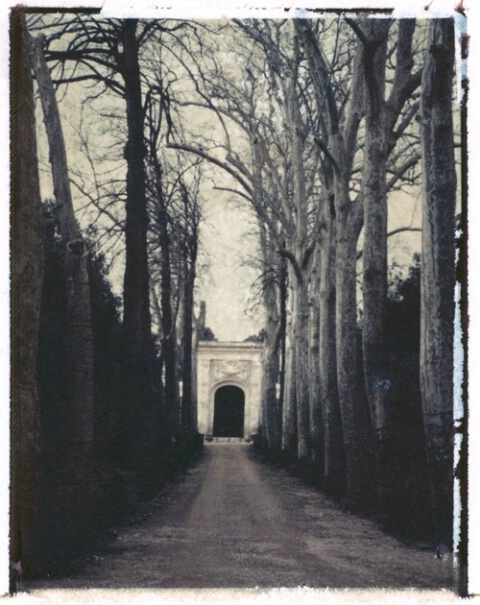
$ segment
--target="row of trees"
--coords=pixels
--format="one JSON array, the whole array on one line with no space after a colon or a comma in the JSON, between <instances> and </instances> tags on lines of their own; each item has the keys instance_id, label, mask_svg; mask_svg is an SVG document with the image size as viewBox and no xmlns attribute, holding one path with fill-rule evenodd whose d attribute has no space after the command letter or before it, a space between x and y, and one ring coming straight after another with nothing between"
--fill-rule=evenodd
<instances>
[{"instance_id":1,"label":"row of trees","mask_svg":"<svg viewBox=\"0 0 480 605\"><path fill-rule=\"evenodd\" d=\"M11 553L14 569L22 568L29 575L51 573L55 562L65 562L107 524L123 515L136 499L149 496L190 459L199 446L195 431L195 386L192 369L197 337L204 332L205 309L201 307L194 336L194 295L201 214L199 203L200 162L177 162L162 151L163 132L171 126L167 94L162 92L160 73L151 71L147 85L140 56L145 40L184 29L184 24L141 24L135 21L105 22L81 15L41 16L18 13L12 17L12 43L15 58L11 77L16 87L12 126L15 153L12 183L14 237L13 254L13 325L15 329L12 420L13 438L12 540ZM120 159L115 152L107 158L109 166L105 173L98 172L94 150L84 132L80 133L92 172L89 179L66 158L71 146L63 134L65 122L59 111L60 85L67 97L85 84L93 84L93 94L88 87L78 114L88 113L87 105L111 90L124 104L123 108L117 101L109 119L118 140L123 140ZM108 260L100 249L119 237L124 247L125 268L122 300L117 302L106 279ZM40 199L39 156L35 140L46 138L55 201L53 205ZM97 216L93 222L85 220L74 205L75 196ZM35 84L42 105L35 111ZM45 136L35 118L41 112Z\"/></svg>"},{"instance_id":2,"label":"row of trees","mask_svg":"<svg viewBox=\"0 0 480 605\"><path fill-rule=\"evenodd\" d=\"M451 98L454 48L453 21L448 19L419 24L409 19L347 19L202 23L179 21L105 20L89 14L28 15L28 31L21 13L14 13L12 35L16 50L12 76L20 90L11 128L18 152L13 180L14 220L14 326L19 326L14 363L13 558L31 573L40 572L42 546L30 529L43 526L35 497L50 436L41 421L53 414L50 400L38 394L37 353L44 262L39 254L41 208L37 166L32 73L37 83L49 144L62 270L64 317L58 328L65 336L64 372L66 388L57 410L63 409L63 446L50 449L50 459L68 460L57 477L75 477L76 486L86 485L107 458L111 470L132 478L136 489L146 496L162 482L170 464L192 442L196 424L195 343L205 331L205 307L194 318L195 284L198 266L202 173L213 170L225 176L216 187L246 201L257 217L262 304L265 312L261 434L271 455L310 475L353 510L372 510L387 524L416 498L398 479L399 474L421 479L428 468L436 545L451 546L452 420L452 335L454 263L455 172ZM404 361L389 322L387 243L387 225L389 196L394 192L417 195L423 186L421 298L421 336L414 335ZM89 245L78 226L78 205L74 210L72 184L85 207L80 224L96 222L89 230L97 248L121 249L125 260L121 322L110 304L112 352L117 344L118 357L102 357L101 345L111 338L92 327L98 319L92 288ZM75 111L83 154L74 156L90 175L67 160L57 99L67 104L70 98L82 99ZM419 380L418 389L401 386L406 366ZM45 371L46 392L53 393L56 376ZM361 278L361 318L357 299L359 269ZM88 119L99 133L86 134ZM405 435L412 437L405 456Z\"/></svg>"},{"instance_id":3,"label":"row of trees","mask_svg":"<svg viewBox=\"0 0 480 605\"><path fill-rule=\"evenodd\" d=\"M419 23L409 20L339 18L322 21L309 20L236 22L226 25L213 54L202 53L203 63L193 75L196 95L183 103L212 113L218 120L219 132L208 138L171 142L170 147L204 158L236 179L235 193L247 199L258 218L265 316L263 407L263 435L271 452L318 474L325 489L344 497L352 510L373 510L388 525L401 507L412 506L416 494L406 494L397 477L405 458L404 445L409 424L398 420L411 405L423 411L410 419L425 430L407 445L419 455L409 472L420 477L427 466L436 545L452 545L452 420L454 244L456 193L452 99L454 24L448 19ZM388 239L411 226L387 232L388 200L393 192L418 195L423 188L421 300L422 304L421 334L416 335L420 359L413 357L412 371L421 377L415 403L405 401L395 347L388 336ZM359 268L361 277L361 322L357 300ZM276 396L276 384L280 383L280 400Z\"/></svg>"}]
</instances>

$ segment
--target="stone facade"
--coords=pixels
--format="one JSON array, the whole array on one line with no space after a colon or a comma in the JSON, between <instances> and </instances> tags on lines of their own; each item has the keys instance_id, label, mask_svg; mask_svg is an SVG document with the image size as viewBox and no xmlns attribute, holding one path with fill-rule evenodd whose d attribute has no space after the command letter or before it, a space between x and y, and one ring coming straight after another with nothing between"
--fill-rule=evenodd
<instances>
[{"instance_id":1,"label":"stone facade","mask_svg":"<svg viewBox=\"0 0 480 605\"><path fill-rule=\"evenodd\" d=\"M248 437L258 432L261 420L260 416L263 344L244 342L240 343L231 342L203 341L199 343L197 358L197 368L198 432L208 436L213 434L215 403L215 394L219 388L229 385L236 386L243 391L245 400L244 417L244 437Z\"/></svg>"}]
</instances>

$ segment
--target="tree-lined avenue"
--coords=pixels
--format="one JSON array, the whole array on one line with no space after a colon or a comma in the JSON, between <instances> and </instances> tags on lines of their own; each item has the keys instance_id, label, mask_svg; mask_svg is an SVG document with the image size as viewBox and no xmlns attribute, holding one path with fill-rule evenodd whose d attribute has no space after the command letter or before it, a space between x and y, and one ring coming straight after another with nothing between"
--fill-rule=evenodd
<instances>
[{"instance_id":1,"label":"tree-lined avenue","mask_svg":"<svg viewBox=\"0 0 480 605\"><path fill-rule=\"evenodd\" d=\"M119 529L115 540L103 551L98 551L80 572L65 579L45 580L30 584L28 588L218 588L327 587L350 588L442 588L452 586L452 560L437 560L431 551L418 546L408 546L380 531L373 522L341 511L315 489L288 475L287 471L259 463L248 443L220 443L207 444L202 460L170 489L165 490L144 509L143 518L130 526Z\"/></svg>"}]
</instances>

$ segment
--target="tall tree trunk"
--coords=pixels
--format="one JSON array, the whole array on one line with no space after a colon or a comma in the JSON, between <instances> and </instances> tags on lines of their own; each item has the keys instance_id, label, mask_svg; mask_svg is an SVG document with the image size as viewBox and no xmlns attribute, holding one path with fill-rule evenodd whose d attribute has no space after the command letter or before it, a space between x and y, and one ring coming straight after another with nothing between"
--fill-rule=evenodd
<instances>
[{"instance_id":1,"label":"tall tree trunk","mask_svg":"<svg viewBox=\"0 0 480 605\"><path fill-rule=\"evenodd\" d=\"M357 376L356 267L356 246L361 222L357 207L353 207L349 194L349 187L358 129L362 115L363 79L361 51L357 53L352 72L349 109L342 128L330 76L330 71L309 20L295 20L295 26L304 43L309 65L309 71L313 80L318 111L325 119L325 130L327 134L330 154L326 159L332 165L334 176L333 181L335 224L335 331L336 361L338 396L345 449L346 481L347 498L353 507L360 506L366 487L364 483L365 469L364 438L367 426L365 419ZM334 420L336 402L334 397L331 402ZM323 370L331 372L333 365L329 363ZM332 326L323 325L325 334ZM333 444L328 436L326 444ZM329 385L334 390L334 384L330 380ZM324 274L329 270L325 267Z\"/></svg>"},{"instance_id":2,"label":"tall tree trunk","mask_svg":"<svg viewBox=\"0 0 480 605\"><path fill-rule=\"evenodd\" d=\"M266 225L260 223L259 228L264 270L266 274L262 297L265 314L265 335L263 357L262 398L264 425L263 423L264 433L269 449L277 455L281 449L281 421L279 403L277 398L276 387L279 377L281 320L278 305L279 301L276 266L278 262L278 256L274 247L269 241Z\"/></svg>"},{"instance_id":3,"label":"tall tree trunk","mask_svg":"<svg viewBox=\"0 0 480 605\"><path fill-rule=\"evenodd\" d=\"M361 392L357 374L357 339L356 276L356 247L358 236L358 229L353 216L348 191L348 181L337 177L335 195L337 223L336 232L336 335L338 392L345 448L347 498L352 509L361 507L366 489L365 480L366 476L365 459L365 440L367 425L362 404Z\"/></svg>"},{"instance_id":4,"label":"tall tree trunk","mask_svg":"<svg viewBox=\"0 0 480 605\"><path fill-rule=\"evenodd\" d=\"M196 257L196 249L191 254L190 262L186 261L186 277L184 285L184 310L183 333L183 369L182 380L183 384L182 405L182 426L190 431L194 428L193 421L194 416L192 391L193 383L193 313Z\"/></svg>"},{"instance_id":5,"label":"tall tree trunk","mask_svg":"<svg viewBox=\"0 0 480 605\"><path fill-rule=\"evenodd\" d=\"M309 361L310 407L311 458L318 468L323 467L323 448L324 450L323 419L320 386L320 374L319 370L320 364L320 305L321 273L320 269L322 253L319 246L317 246L311 273L309 303L310 308L309 331Z\"/></svg>"},{"instance_id":6,"label":"tall tree trunk","mask_svg":"<svg viewBox=\"0 0 480 605\"><path fill-rule=\"evenodd\" d=\"M43 52L43 37L31 38L32 59L41 99L48 142L59 228L65 244L65 256L64 267L67 290L69 365L69 371L71 399L68 403L70 424L67 442L69 446L68 456L73 461L86 465L92 453L93 439L93 340L91 320L91 299L84 242L75 217L68 173L68 166L62 128L53 85Z\"/></svg>"},{"instance_id":7,"label":"tall tree trunk","mask_svg":"<svg viewBox=\"0 0 480 605\"><path fill-rule=\"evenodd\" d=\"M263 368L262 397L264 412L264 432L269 448L274 454L279 452L281 447L280 434L281 427L280 426L279 409L276 391L276 386L279 373L279 360L278 351L275 347L275 335L271 334L266 336L264 344L263 361Z\"/></svg>"},{"instance_id":8,"label":"tall tree trunk","mask_svg":"<svg viewBox=\"0 0 480 605\"><path fill-rule=\"evenodd\" d=\"M310 406L308 352L308 321L309 317L308 294L308 271L304 264L307 240L307 203L304 166L303 159L303 143L301 135L302 124L298 98L294 79L292 78L287 86L286 110L288 126L288 134L291 146L293 197L295 209L295 230L292 243L292 254L288 255L290 263L290 282L295 290L293 321L293 331L295 355L295 365L297 424L298 437L297 442L297 456L299 460L309 460L311 454L310 431ZM298 42L295 34L295 49L298 54Z\"/></svg>"},{"instance_id":9,"label":"tall tree trunk","mask_svg":"<svg viewBox=\"0 0 480 605\"><path fill-rule=\"evenodd\" d=\"M308 284L305 275L301 282L297 283L297 293L294 334L295 342L295 351L296 369L295 373L296 383L297 421L298 440L297 445L297 456L299 461L309 461L311 456L310 413L310 402L309 343L308 339L309 331L309 313Z\"/></svg>"},{"instance_id":10,"label":"tall tree trunk","mask_svg":"<svg viewBox=\"0 0 480 605\"><path fill-rule=\"evenodd\" d=\"M39 326L43 277L43 247L42 216L38 170L33 87L27 35L24 18L19 12L13 12L11 36L13 50L11 67L12 99L11 129L12 141L12 250L11 265L12 289L11 294L12 354L11 471L10 557L14 567L19 573L21 565L27 575L42 573L40 504L42 500L40 415L37 378Z\"/></svg>"},{"instance_id":11,"label":"tall tree trunk","mask_svg":"<svg viewBox=\"0 0 480 605\"><path fill-rule=\"evenodd\" d=\"M205 301L200 301L200 308L198 318L194 317L194 332L192 350L193 348L192 363L192 392L193 412L193 416L192 420L194 428L198 431L198 394L197 371L197 357L199 342L204 333L206 320L206 305Z\"/></svg>"},{"instance_id":12,"label":"tall tree trunk","mask_svg":"<svg viewBox=\"0 0 480 605\"><path fill-rule=\"evenodd\" d=\"M280 260L280 272L278 296L278 302L280 318L280 329L279 333L280 351L280 364L279 373L280 391L278 400L279 410L280 434L282 434L283 428L283 411L285 395L286 352L286 340L287 318L288 275L286 261L283 257Z\"/></svg>"},{"instance_id":13,"label":"tall tree trunk","mask_svg":"<svg viewBox=\"0 0 480 605\"><path fill-rule=\"evenodd\" d=\"M362 337L365 386L375 439L376 473L379 506L381 510L388 505L387 497L389 445L391 439L392 421L389 397L389 391L391 384L386 343L387 263L387 199L386 180L388 155L385 122L385 93L387 37L391 22L385 19L370 19L365 25L368 43L364 50L364 65L366 100L365 119L365 145L362 181L364 212L363 275L363 316Z\"/></svg>"},{"instance_id":14,"label":"tall tree trunk","mask_svg":"<svg viewBox=\"0 0 480 605\"><path fill-rule=\"evenodd\" d=\"M259 214L257 209L261 258L263 267L262 300L265 318L264 330L262 386L261 402L262 410L262 434L266 440L268 448L277 456L281 451L281 439L282 421L280 401L277 395L277 384L280 379L280 358L282 342L282 330L283 326L281 314L282 306L281 293L284 259L280 258L274 241L277 235L275 221L267 222ZM252 158L254 199L256 203L263 201L265 197L265 193L262 170L265 163L265 155L262 146L258 144L258 133L253 131L250 138ZM276 282L280 277L280 283Z\"/></svg>"},{"instance_id":15,"label":"tall tree trunk","mask_svg":"<svg viewBox=\"0 0 480 605\"><path fill-rule=\"evenodd\" d=\"M432 19L429 24L428 47L422 81L421 110L421 127L424 185L422 228L421 320L420 376L423 413L436 544L452 547L453 439L453 330L454 304L454 244L456 177L453 140L452 105L452 83L454 59L454 19Z\"/></svg>"},{"instance_id":16,"label":"tall tree trunk","mask_svg":"<svg viewBox=\"0 0 480 605\"><path fill-rule=\"evenodd\" d=\"M141 360L150 337L149 279L146 237L148 221L145 187L145 177L144 158L146 154L143 127L144 126L138 54L139 49L136 34L137 20L124 20L122 33L124 50L121 63L122 67L121 72L125 81L128 137L125 152L127 164L126 243L126 265L124 281L124 325L125 345L133 357Z\"/></svg>"},{"instance_id":17,"label":"tall tree trunk","mask_svg":"<svg viewBox=\"0 0 480 605\"><path fill-rule=\"evenodd\" d=\"M320 307L319 312L320 316L319 337L320 341L319 364L319 373L321 404L323 416L324 442L324 484L326 489L337 495L343 491L345 483L345 453L338 393L337 377L336 344L336 292L335 277L336 255L336 241L334 207L334 199L333 194L327 197L327 205L324 210L326 227L322 234L322 251L320 259L320 295L319 299Z\"/></svg>"},{"instance_id":18,"label":"tall tree trunk","mask_svg":"<svg viewBox=\"0 0 480 605\"><path fill-rule=\"evenodd\" d=\"M170 237L168 231L168 218L165 200L161 184L161 169L157 165L157 201L158 205L157 222L159 237L161 264L160 270L161 308L163 338L162 347L165 372L164 388L168 427L169 431L175 433L179 427L180 415L177 388L176 341L174 315L172 307L172 285L170 251Z\"/></svg>"},{"instance_id":19,"label":"tall tree trunk","mask_svg":"<svg viewBox=\"0 0 480 605\"><path fill-rule=\"evenodd\" d=\"M147 232L148 220L146 199L144 158L146 154L143 129L144 125L138 52L139 48L136 36L137 20L127 19L122 23L122 35L123 51L118 58L118 69L124 79L128 136L125 148L125 156L127 164L125 241L126 247L126 262L123 287L123 379L125 383L124 406L126 449L127 458L138 468L142 468L154 437L154 427L150 413L152 405L153 362L151 344L151 321L149 301L149 278L147 248Z\"/></svg>"},{"instance_id":20,"label":"tall tree trunk","mask_svg":"<svg viewBox=\"0 0 480 605\"><path fill-rule=\"evenodd\" d=\"M289 308L286 329L286 350L284 386L284 396L282 414L282 450L289 461L293 461L297 456L297 411L296 388L295 371L296 373L296 361L295 356L296 352L292 327L292 316L294 312L295 304L294 299L296 296L295 290L290 287L290 291L288 299L288 304Z\"/></svg>"}]
</instances>

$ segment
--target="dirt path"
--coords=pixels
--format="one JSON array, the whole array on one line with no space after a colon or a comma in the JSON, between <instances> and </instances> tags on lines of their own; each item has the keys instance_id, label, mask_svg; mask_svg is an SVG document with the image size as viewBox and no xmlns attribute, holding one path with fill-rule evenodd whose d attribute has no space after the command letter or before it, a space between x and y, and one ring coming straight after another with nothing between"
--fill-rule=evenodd
<instances>
[{"instance_id":1,"label":"dirt path","mask_svg":"<svg viewBox=\"0 0 480 605\"><path fill-rule=\"evenodd\" d=\"M407 546L379 531L373 523L339 511L316 490L291 477L284 471L259 464L248 453L248 444L207 444L203 459L186 477L153 501L143 523L118 530L117 538L108 550L92 558L80 574L67 578L33 583L25 588L36 591L48 588L151 588L320 587L365 588L380 587L403 588L410 587L435 589L452 586L452 563L436 560L431 552Z\"/></svg>"}]
</instances>

